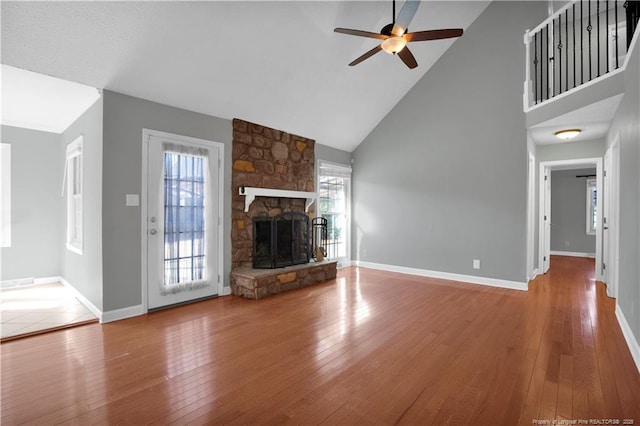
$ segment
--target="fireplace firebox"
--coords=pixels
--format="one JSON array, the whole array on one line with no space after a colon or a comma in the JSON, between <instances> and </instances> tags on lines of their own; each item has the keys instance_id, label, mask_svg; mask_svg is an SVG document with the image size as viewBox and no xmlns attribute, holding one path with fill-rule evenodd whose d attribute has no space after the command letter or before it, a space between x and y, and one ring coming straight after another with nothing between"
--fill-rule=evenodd
<instances>
[{"instance_id":1,"label":"fireplace firebox","mask_svg":"<svg viewBox=\"0 0 640 426\"><path fill-rule=\"evenodd\" d=\"M274 269L299 264L305 264L309 262L310 256L309 249L310 239L309 218L306 214L298 212L286 212L274 217L260 216L253 218L253 267L257 269Z\"/></svg>"}]
</instances>

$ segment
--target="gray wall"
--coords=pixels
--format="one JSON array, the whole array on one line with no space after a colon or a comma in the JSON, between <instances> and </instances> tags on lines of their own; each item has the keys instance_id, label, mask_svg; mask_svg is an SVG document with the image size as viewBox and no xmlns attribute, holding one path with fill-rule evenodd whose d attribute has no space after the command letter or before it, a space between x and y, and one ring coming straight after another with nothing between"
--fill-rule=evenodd
<instances>
[{"instance_id":1,"label":"gray wall","mask_svg":"<svg viewBox=\"0 0 640 426\"><path fill-rule=\"evenodd\" d=\"M64 156L60 151L60 135L51 133L6 126L2 126L2 143L11 143L11 215L12 243L11 247L1 249L1 273L0 280L9 280L33 277L41 278L61 275L61 256L64 246L65 219L64 214L64 200L61 196L64 162Z\"/></svg>"},{"instance_id":2,"label":"gray wall","mask_svg":"<svg viewBox=\"0 0 640 426\"><path fill-rule=\"evenodd\" d=\"M225 186L229 187L231 180L231 153L232 131L231 121L188 111L105 90L104 96L103 153L103 190L102 207L104 294L103 311L109 311L141 304L141 212L139 207L125 207L125 194L141 194L142 129L145 128L225 143L224 172ZM225 191L224 198L225 207L223 232L225 263L223 272L224 284L228 287L231 264L230 245L231 196L230 191Z\"/></svg>"},{"instance_id":3,"label":"gray wall","mask_svg":"<svg viewBox=\"0 0 640 426\"><path fill-rule=\"evenodd\" d=\"M83 254L81 255L66 249L65 244L66 237L64 231L61 237L62 257L62 276L77 290L99 309L103 308L102 229L102 193L103 111L103 100L99 99L79 118L62 133L60 150L63 160L66 152L66 146L83 134ZM62 211L66 218L66 203L63 203Z\"/></svg>"},{"instance_id":4,"label":"gray wall","mask_svg":"<svg viewBox=\"0 0 640 426\"><path fill-rule=\"evenodd\" d=\"M533 27L546 18L546 2L493 2L483 13L373 131L354 152L353 197L353 259L379 263L526 282L526 212L527 134L522 104L522 81L524 58L522 39L525 29ZM472 259L481 259L481 270L472 269Z\"/></svg>"},{"instance_id":5,"label":"gray wall","mask_svg":"<svg viewBox=\"0 0 640 426\"><path fill-rule=\"evenodd\" d=\"M607 138L607 144L612 142L618 132L620 136L620 238L619 254L620 258L619 273L619 292L617 301L637 340L640 341L640 277L640 45L636 45L628 66L624 74L625 94L619 107Z\"/></svg>"},{"instance_id":6,"label":"gray wall","mask_svg":"<svg viewBox=\"0 0 640 426\"><path fill-rule=\"evenodd\" d=\"M350 167L351 153L316 143L315 146L315 156L316 160L323 160L346 165Z\"/></svg>"},{"instance_id":7,"label":"gray wall","mask_svg":"<svg viewBox=\"0 0 640 426\"><path fill-rule=\"evenodd\" d=\"M538 163L546 161L569 160L587 158L602 158L606 150L605 140L599 139L598 140L582 141L576 142L560 143L549 145L538 146L536 159Z\"/></svg>"},{"instance_id":8,"label":"gray wall","mask_svg":"<svg viewBox=\"0 0 640 426\"><path fill-rule=\"evenodd\" d=\"M595 254L596 248L596 236L586 234L586 204L587 200L586 187L587 178L577 178L576 175L596 175L596 168L588 169L551 171L551 229L550 250L557 251Z\"/></svg>"}]
</instances>

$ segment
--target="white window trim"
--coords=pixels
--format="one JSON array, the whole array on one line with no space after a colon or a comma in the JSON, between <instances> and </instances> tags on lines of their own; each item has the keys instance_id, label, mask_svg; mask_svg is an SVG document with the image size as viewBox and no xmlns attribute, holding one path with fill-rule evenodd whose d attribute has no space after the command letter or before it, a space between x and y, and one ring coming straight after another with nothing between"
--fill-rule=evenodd
<instances>
[{"instance_id":1,"label":"white window trim","mask_svg":"<svg viewBox=\"0 0 640 426\"><path fill-rule=\"evenodd\" d=\"M67 219L66 248L75 253L81 255L83 254L83 236L84 232L83 221L83 205L84 181L83 140L83 136L79 136L76 140L67 145L65 171L67 198ZM79 181L80 193L74 196L73 191L74 180L74 175L76 171L73 166L74 162L72 160L77 157L80 157L79 163L80 167ZM74 198L80 202L80 211L78 216L75 215L76 211L74 207ZM79 220L80 231L79 235L74 235L73 231L77 226L77 220Z\"/></svg>"},{"instance_id":2,"label":"white window trim","mask_svg":"<svg viewBox=\"0 0 640 426\"><path fill-rule=\"evenodd\" d=\"M324 160L318 160L316 164L316 191L317 195L316 206L316 216L320 217L320 184L321 168L327 168L332 169L337 171L346 178L349 179L347 187L346 202L346 251L346 256L338 259L340 265L348 265L351 260L351 197L352 175L352 168L347 165ZM332 214L336 212L328 212Z\"/></svg>"},{"instance_id":3,"label":"white window trim","mask_svg":"<svg viewBox=\"0 0 640 426\"><path fill-rule=\"evenodd\" d=\"M592 191L595 190L597 191L597 182L595 178L588 178L586 181L586 235L596 235L596 229L591 227L593 214Z\"/></svg>"},{"instance_id":4,"label":"white window trim","mask_svg":"<svg viewBox=\"0 0 640 426\"><path fill-rule=\"evenodd\" d=\"M0 214L0 247L11 247L11 145L7 143L0 143L0 165L1 169L0 178L1 209Z\"/></svg>"}]
</instances>

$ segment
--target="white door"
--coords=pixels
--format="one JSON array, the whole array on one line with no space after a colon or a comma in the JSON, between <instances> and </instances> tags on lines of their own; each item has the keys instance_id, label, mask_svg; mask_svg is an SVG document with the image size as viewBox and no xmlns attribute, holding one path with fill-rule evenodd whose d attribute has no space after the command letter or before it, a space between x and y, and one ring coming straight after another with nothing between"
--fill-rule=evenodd
<instances>
[{"instance_id":1,"label":"white door","mask_svg":"<svg viewBox=\"0 0 640 426\"><path fill-rule=\"evenodd\" d=\"M146 210L147 248L147 296L148 310L212 296L218 294L220 267L220 255L219 207L220 203L219 176L219 164L220 152L216 145L195 139L153 132L147 136L147 206Z\"/></svg>"},{"instance_id":2,"label":"white door","mask_svg":"<svg viewBox=\"0 0 640 426\"><path fill-rule=\"evenodd\" d=\"M547 273L550 266L550 245L551 223L551 174L549 169L547 166L544 170L544 218L543 216L544 224L544 237L543 260L543 273Z\"/></svg>"}]
</instances>

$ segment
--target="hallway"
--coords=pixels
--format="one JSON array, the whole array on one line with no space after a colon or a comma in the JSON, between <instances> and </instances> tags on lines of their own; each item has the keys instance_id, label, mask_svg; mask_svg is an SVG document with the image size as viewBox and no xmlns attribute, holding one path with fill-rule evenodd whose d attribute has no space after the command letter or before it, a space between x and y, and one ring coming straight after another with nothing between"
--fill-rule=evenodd
<instances>
[{"instance_id":1,"label":"hallway","mask_svg":"<svg viewBox=\"0 0 640 426\"><path fill-rule=\"evenodd\" d=\"M634 414L636 423L640 421L640 398L639 375L615 316L615 300L607 297L605 285L594 280L595 266L594 259L579 257L551 256L551 266L547 275L539 276L530 283L527 296L529 300L528 308L536 312L530 316L531 338L530 347L538 349L534 360L531 354L533 371L521 420L528 418L551 419L590 419L621 418Z\"/></svg>"}]
</instances>

